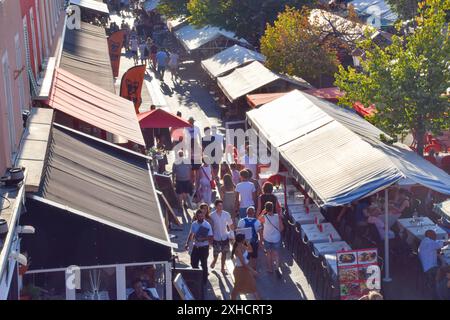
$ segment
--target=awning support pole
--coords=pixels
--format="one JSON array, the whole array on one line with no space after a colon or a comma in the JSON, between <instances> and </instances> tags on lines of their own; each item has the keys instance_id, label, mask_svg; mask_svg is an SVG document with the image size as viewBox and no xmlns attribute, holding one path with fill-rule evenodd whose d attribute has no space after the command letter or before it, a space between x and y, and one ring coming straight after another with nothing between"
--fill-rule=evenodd
<instances>
[{"instance_id":1,"label":"awning support pole","mask_svg":"<svg viewBox=\"0 0 450 320\"><path fill-rule=\"evenodd\" d=\"M388 189L386 188L384 192L385 192L385 205L384 203L385 209L384 207L385 213L385 242L384 244L385 250L384 258L385 256L384 266L385 272L385 276L383 280L385 282L389 282L393 280L390 278L390 274L389 265L390 267L389 258L389 208Z\"/></svg>"}]
</instances>

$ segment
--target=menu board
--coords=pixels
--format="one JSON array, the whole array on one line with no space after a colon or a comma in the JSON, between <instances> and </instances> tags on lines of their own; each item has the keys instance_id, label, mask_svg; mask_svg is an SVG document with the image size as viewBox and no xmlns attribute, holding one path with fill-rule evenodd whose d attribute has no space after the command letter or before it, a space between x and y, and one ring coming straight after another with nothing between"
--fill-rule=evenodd
<instances>
[{"instance_id":1,"label":"menu board","mask_svg":"<svg viewBox=\"0 0 450 320\"><path fill-rule=\"evenodd\" d=\"M368 279L371 275L367 268L373 265L378 265L378 256L376 247L369 249L364 249L344 251L338 251L336 258L338 271L340 295L341 300L357 300L366 294L370 291L367 287Z\"/></svg>"}]
</instances>

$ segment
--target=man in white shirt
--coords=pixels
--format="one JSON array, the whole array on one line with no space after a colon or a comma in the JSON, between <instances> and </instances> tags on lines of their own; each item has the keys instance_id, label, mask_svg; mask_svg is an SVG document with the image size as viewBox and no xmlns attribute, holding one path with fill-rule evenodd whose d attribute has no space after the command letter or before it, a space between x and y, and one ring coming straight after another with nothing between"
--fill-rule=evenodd
<instances>
[{"instance_id":1,"label":"man in white shirt","mask_svg":"<svg viewBox=\"0 0 450 320\"><path fill-rule=\"evenodd\" d=\"M223 211L223 201L219 199L215 201L215 210L211 214L211 218L213 230L213 254L214 258L211 264L211 268L213 269L218 259L220 253L222 255L221 260L221 272L226 275L225 264L230 245L229 242L230 234L234 228L233 222L230 213Z\"/></svg>"},{"instance_id":2,"label":"man in white shirt","mask_svg":"<svg viewBox=\"0 0 450 320\"><path fill-rule=\"evenodd\" d=\"M438 241L436 239L436 233L432 230L427 230L425 233L425 238L421 242L418 249L418 253L422 264L423 270L428 277L433 278L438 268L438 251L448 242Z\"/></svg>"},{"instance_id":3,"label":"man in white shirt","mask_svg":"<svg viewBox=\"0 0 450 320\"><path fill-rule=\"evenodd\" d=\"M240 175L241 182L237 184L235 189L239 196L235 198L237 202L236 208L239 208L239 218L241 219L246 217L247 213L247 208L251 206L255 206L256 193L256 189L254 184L249 181L249 175L247 170L241 170Z\"/></svg>"}]
</instances>

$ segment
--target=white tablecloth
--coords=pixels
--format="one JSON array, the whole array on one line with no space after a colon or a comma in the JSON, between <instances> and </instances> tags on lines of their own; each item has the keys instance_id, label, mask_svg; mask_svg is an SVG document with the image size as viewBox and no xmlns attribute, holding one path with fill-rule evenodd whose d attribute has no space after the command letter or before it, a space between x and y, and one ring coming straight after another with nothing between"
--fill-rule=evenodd
<instances>
[{"instance_id":1,"label":"white tablecloth","mask_svg":"<svg viewBox=\"0 0 450 320\"><path fill-rule=\"evenodd\" d=\"M321 255L330 254L334 254L338 251L351 250L351 248L346 241L334 241L334 242L320 243L315 243L313 244L313 248L316 254Z\"/></svg>"},{"instance_id":2,"label":"white tablecloth","mask_svg":"<svg viewBox=\"0 0 450 320\"><path fill-rule=\"evenodd\" d=\"M433 226L426 226L412 227L406 228L408 234L419 240L423 240L425 237L425 233L427 230L431 230L435 231L437 236L437 240L444 240L448 238L447 232L443 229L440 227L436 225L431 225Z\"/></svg>"},{"instance_id":3,"label":"white tablecloth","mask_svg":"<svg viewBox=\"0 0 450 320\"><path fill-rule=\"evenodd\" d=\"M306 236L309 242L316 243L329 242L329 235L331 234L333 241L338 241L342 240L336 229L335 229L331 223L322 223L323 229L321 233L316 224L307 224L301 225L302 237Z\"/></svg>"},{"instance_id":4,"label":"white tablecloth","mask_svg":"<svg viewBox=\"0 0 450 320\"><path fill-rule=\"evenodd\" d=\"M397 222L399 226L401 229L413 227L424 226L432 226L436 224L429 218L427 217L418 217L414 223L414 220L412 218L408 218L398 219Z\"/></svg>"},{"instance_id":5,"label":"white tablecloth","mask_svg":"<svg viewBox=\"0 0 450 320\"><path fill-rule=\"evenodd\" d=\"M296 213L291 213L291 215L296 223L301 224L299 225L308 224L315 224L315 220L316 216L319 222L323 222L325 219L322 214L318 211L313 211L315 212L311 212L308 214L304 212Z\"/></svg>"},{"instance_id":6,"label":"white tablecloth","mask_svg":"<svg viewBox=\"0 0 450 320\"><path fill-rule=\"evenodd\" d=\"M337 279L338 272L337 269L337 259L336 254L325 254L324 257L324 259L326 263L327 264L333 278L336 279Z\"/></svg>"}]
</instances>

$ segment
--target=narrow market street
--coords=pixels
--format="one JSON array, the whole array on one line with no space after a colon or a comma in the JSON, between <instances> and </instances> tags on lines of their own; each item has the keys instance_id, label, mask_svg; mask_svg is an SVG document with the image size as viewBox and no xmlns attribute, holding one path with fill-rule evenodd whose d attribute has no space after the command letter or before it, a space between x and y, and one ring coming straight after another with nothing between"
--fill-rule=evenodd
<instances>
[{"instance_id":1,"label":"narrow market street","mask_svg":"<svg viewBox=\"0 0 450 320\"><path fill-rule=\"evenodd\" d=\"M139 112L148 111L153 103L158 107L167 108L171 113L181 112L184 118L194 117L199 128L209 127L216 125L220 130L224 130L220 117L220 110L205 84L209 79L200 66L196 65L191 61L187 60L182 62L180 66L180 80L173 82L170 72L166 72L163 85L152 68L147 68L145 82L142 93L142 104ZM264 255L260 252L258 262L258 270L259 274L257 283L259 292L264 300L289 300L293 299L308 300L314 300L316 297L306 278L298 265L292 258L286 249L282 248L280 253L282 264L281 268L283 276L281 280L265 271L266 262ZM217 266L215 270L209 270L209 279L205 299L220 300L229 300L233 284L232 271L234 267L230 257L227 262L228 275L224 276ZM174 240L178 245L176 252L181 266L190 266L190 257L188 252L183 248L189 232L194 211L189 209L185 212L176 212L183 224L182 231L170 231L177 236ZM126 55L123 50L118 80L121 79L122 74L134 65L132 57ZM111 15L111 20L121 24L122 17ZM130 18L125 20L130 24L134 21ZM212 262L212 249L208 263ZM120 88L120 80L116 84L116 88ZM166 167L170 171L171 163Z\"/></svg>"}]
</instances>

